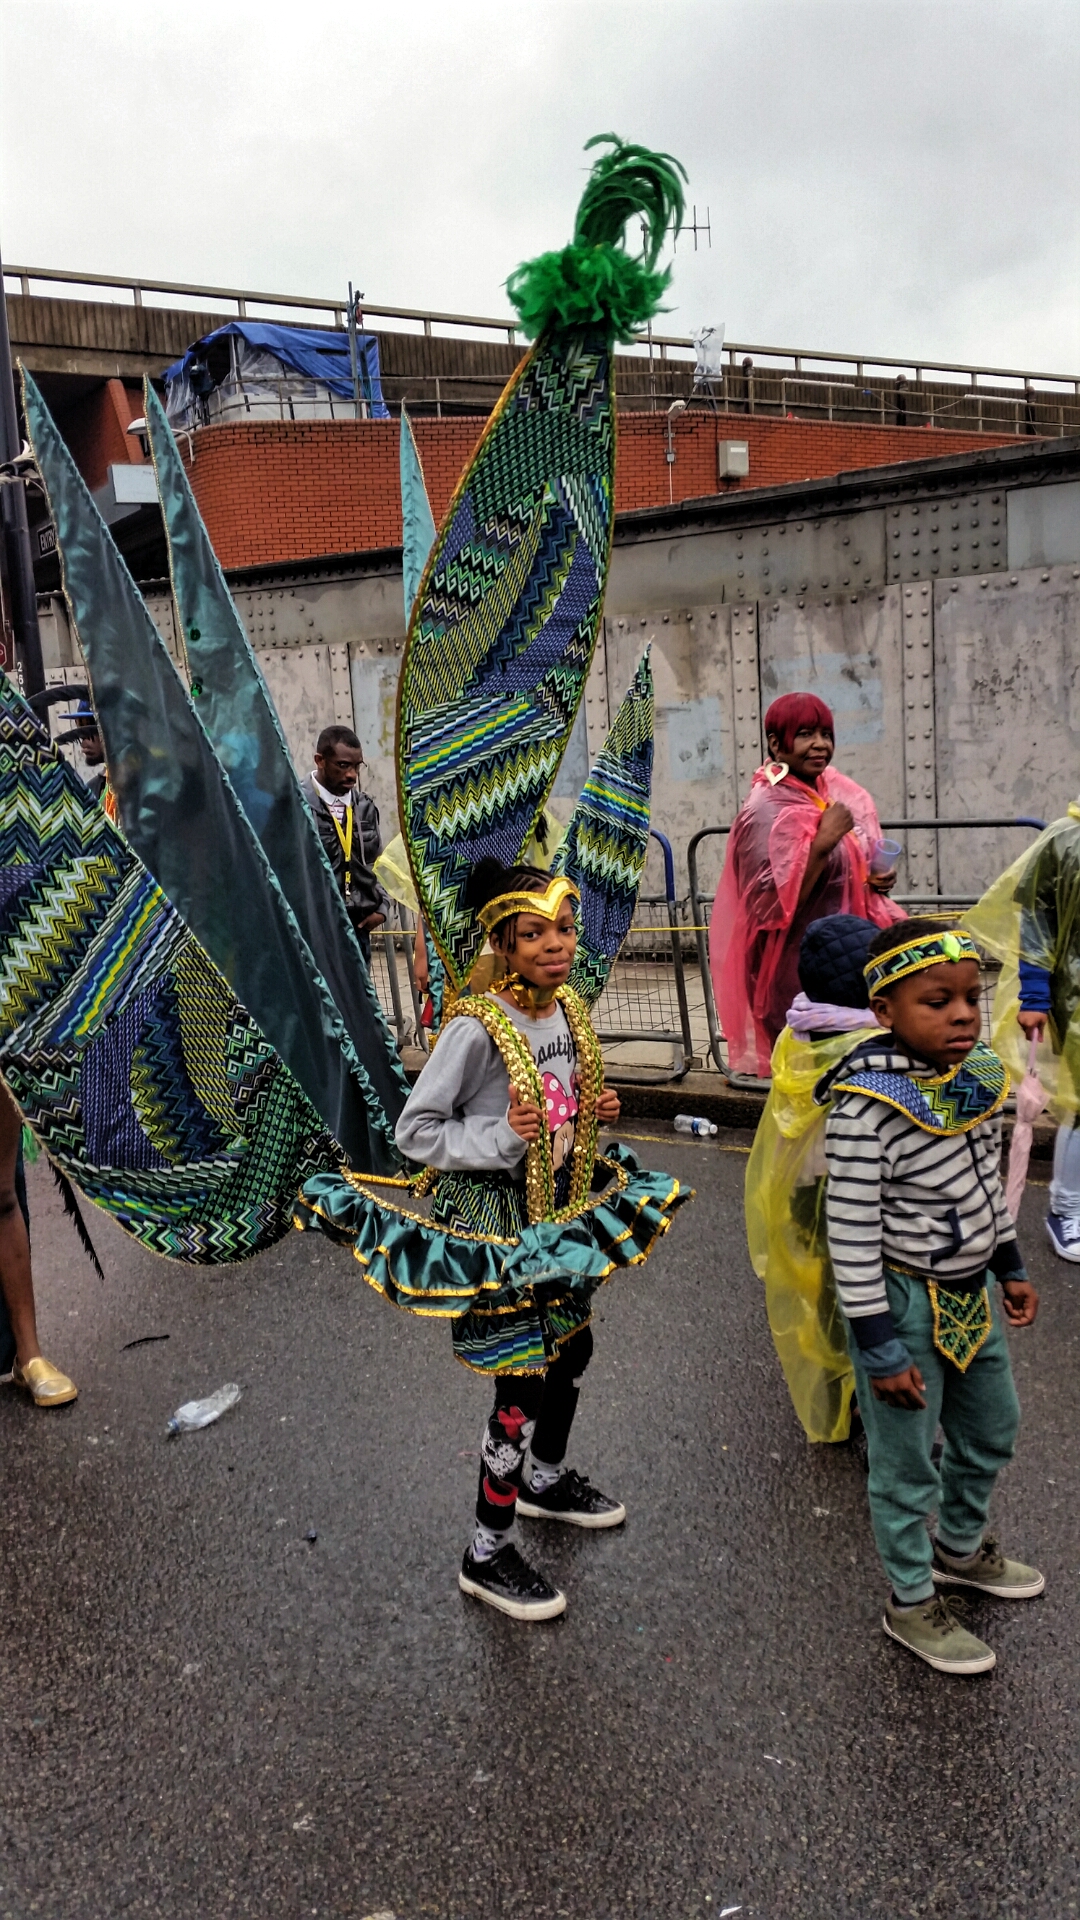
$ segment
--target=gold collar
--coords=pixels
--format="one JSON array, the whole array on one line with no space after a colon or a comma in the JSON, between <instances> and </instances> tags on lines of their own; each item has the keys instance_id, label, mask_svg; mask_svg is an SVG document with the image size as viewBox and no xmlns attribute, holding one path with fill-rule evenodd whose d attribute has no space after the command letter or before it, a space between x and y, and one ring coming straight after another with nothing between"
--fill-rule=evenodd
<instances>
[{"instance_id":1,"label":"gold collar","mask_svg":"<svg viewBox=\"0 0 1080 1920\"><path fill-rule=\"evenodd\" d=\"M557 987L542 986L526 981L516 972L509 972L497 987L496 992L509 991L515 1003L522 1012L532 1014L551 1005L555 999L558 991Z\"/></svg>"}]
</instances>

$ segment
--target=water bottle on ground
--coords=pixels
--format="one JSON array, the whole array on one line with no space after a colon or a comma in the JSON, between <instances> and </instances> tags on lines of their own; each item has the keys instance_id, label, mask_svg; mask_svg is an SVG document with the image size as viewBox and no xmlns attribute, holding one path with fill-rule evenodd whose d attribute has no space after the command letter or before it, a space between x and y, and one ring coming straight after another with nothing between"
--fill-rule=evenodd
<instances>
[{"instance_id":1,"label":"water bottle on ground","mask_svg":"<svg viewBox=\"0 0 1080 1920\"><path fill-rule=\"evenodd\" d=\"M167 1423L167 1431L170 1436L205 1427L217 1420L241 1398L241 1388L236 1383L228 1383L207 1398L186 1403L180 1406Z\"/></svg>"},{"instance_id":2,"label":"water bottle on ground","mask_svg":"<svg viewBox=\"0 0 1080 1920\"><path fill-rule=\"evenodd\" d=\"M718 1131L717 1125L704 1118L682 1114L677 1114L674 1120L674 1127L676 1131L693 1135L707 1137L716 1135Z\"/></svg>"}]
</instances>

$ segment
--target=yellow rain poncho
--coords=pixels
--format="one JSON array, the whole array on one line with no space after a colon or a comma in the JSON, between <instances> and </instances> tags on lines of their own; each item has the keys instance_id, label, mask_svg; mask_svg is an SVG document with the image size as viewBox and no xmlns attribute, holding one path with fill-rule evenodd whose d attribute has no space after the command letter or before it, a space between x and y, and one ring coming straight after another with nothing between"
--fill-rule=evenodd
<instances>
[{"instance_id":1,"label":"yellow rain poncho","mask_svg":"<svg viewBox=\"0 0 1080 1920\"><path fill-rule=\"evenodd\" d=\"M1044 1037L1037 1050L1036 1067L1054 1117L1060 1124L1080 1111L1080 803L1071 804L1065 817L1052 823L1025 852L995 881L977 905L964 916L960 925L1003 964L992 1016L992 1046L1007 1064L1015 1086L1022 1082L1027 1066L1029 1041L1016 1020L1020 1004L1019 962L1025 961L1051 973L1051 1009Z\"/></svg>"},{"instance_id":2,"label":"yellow rain poncho","mask_svg":"<svg viewBox=\"0 0 1080 1920\"><path fill-rule=\"evenodd\" d=\"M751 1262L764 1283L769 1324L795 1410L810 1440L833 1443L848 1439L854 1378L828 1255L825 1222L826 1169L824 1143L827 1109L814 1104L813 1091L818 1081L862 1040L879 1029L868 1012L866 1027L811 1042L784 1027L771 1054L772 1086L747 1165L745 1193L746 1225Z\"/></svg>"},{"instance_id":3,"label":"yellow rain poncho","mask_svg":"<svg viewBox=\"0 0 1080 1920\"><path fill-rule=\"evenodd\" d=\"M374 869L377 879L389 895L415 913L419 913L419 903L403 837L399 833L376 858ZM540 815L533 838L529 841L521 857L524 862L548 870L566 831L549 805Z\"/></svg>"}]
</instances>

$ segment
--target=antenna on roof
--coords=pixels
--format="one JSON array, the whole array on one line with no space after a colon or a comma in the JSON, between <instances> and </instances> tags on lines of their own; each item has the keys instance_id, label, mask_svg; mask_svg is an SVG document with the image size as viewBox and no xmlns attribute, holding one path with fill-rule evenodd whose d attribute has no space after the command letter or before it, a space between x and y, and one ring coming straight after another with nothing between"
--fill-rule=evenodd
<instances>
[{"instance_id":1,"label":"antenna on roof","mask_svg":"<svg viewBox=\"0 0 1080 1920\"><path fill-rule=\"evenodd\" d=\"M680 228L673 223L669 230L673 244L673 250L677 251L678 236L693 235L694 251L698 250L700 234L705 237L708 246L711 250L711 214L709 206L705 208L702 221L698 222L696 202L692 208L692 216L690 220L684 220ZM647 241L647 230L643 222L642 227L643 242Z\"/></svg>"},{"instance_id":2,"label":"antenna on roof","mask_svg":"<svg viewBox=\"0 0 1080 1920\"><path fill-rule=\"evenodd\" d=\"M362 393L361 384L358 344L358 331L362 323L361 304L364 298L363 292L355 291L351 281L348 287L348 325L350 360L354 400L354 418L369 418L369 408L366 394Z\"/></svg>"}]
</instances>

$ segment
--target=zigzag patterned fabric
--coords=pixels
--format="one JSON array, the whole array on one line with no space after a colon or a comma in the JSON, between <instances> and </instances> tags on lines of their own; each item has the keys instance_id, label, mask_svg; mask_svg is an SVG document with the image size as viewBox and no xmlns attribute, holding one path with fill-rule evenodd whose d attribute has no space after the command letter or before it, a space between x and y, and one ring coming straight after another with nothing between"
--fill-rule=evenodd
<instances>
[{"instance_id":1,"label":"zigzag patterned fabric","mask_svg":"<svg viewBox=\"0 0 1080 1920\"><path fill-rule=\"evenodd\" d=\"M422 910L456 989L462 988L484 938L463 896L471 869L486 855L513 865L533 831L558 769L583 692L599 624L609 562L614 496L614 402L608 332L599 329L542 336L510 381L456 492L428 563L410 622L399 692L398 773L400 812Z\"/></svg>"},{"instance_id":2,"label":"zigzag patterned fabric","mask_svg":"<svg viewBox=\"0 0 1080 1920\"><path fill-rule=\"evenodd\" d=\"M52 1159L86 1195L150 1250L180 1262L215 1264L245 1259L289 1231L295 1192L307 1177L339 1162L341 1157L310 1102L133 852L40 729L10 683L0 674L0 1073Z\"/></svg>"},{"instance_id":3,"label":"zigzag patterned fabric","mask_svg":"<svg viewBox=\"0 0 1080 1920\"><path fill-rule=\"evenodd\" d=\"M649 658L646 652L582 792L551 867L575 881L580 891L577 955L569 983L588 1007L595 1006L632 922L649 843L654 721L653 686Z\"/></svg>"},{"instance_id":4,"label":"zigzag patterned fabric","mask_svg":"<svg viewBox=\"0 0 1080 1920\"><path fill-rule=\"evenodd\" d=\"M981 1041L955 1070L941 1079L915 1079L902 1072L863 1068L857 1066L832 1083L831 1092L860 1091L906 1113L917 1126L928 1132L946 1134L964 1133L998 1111L1004 1104L1010 1088L1010 1075L998 1055Z\"/></svg>"}]
</instances>

